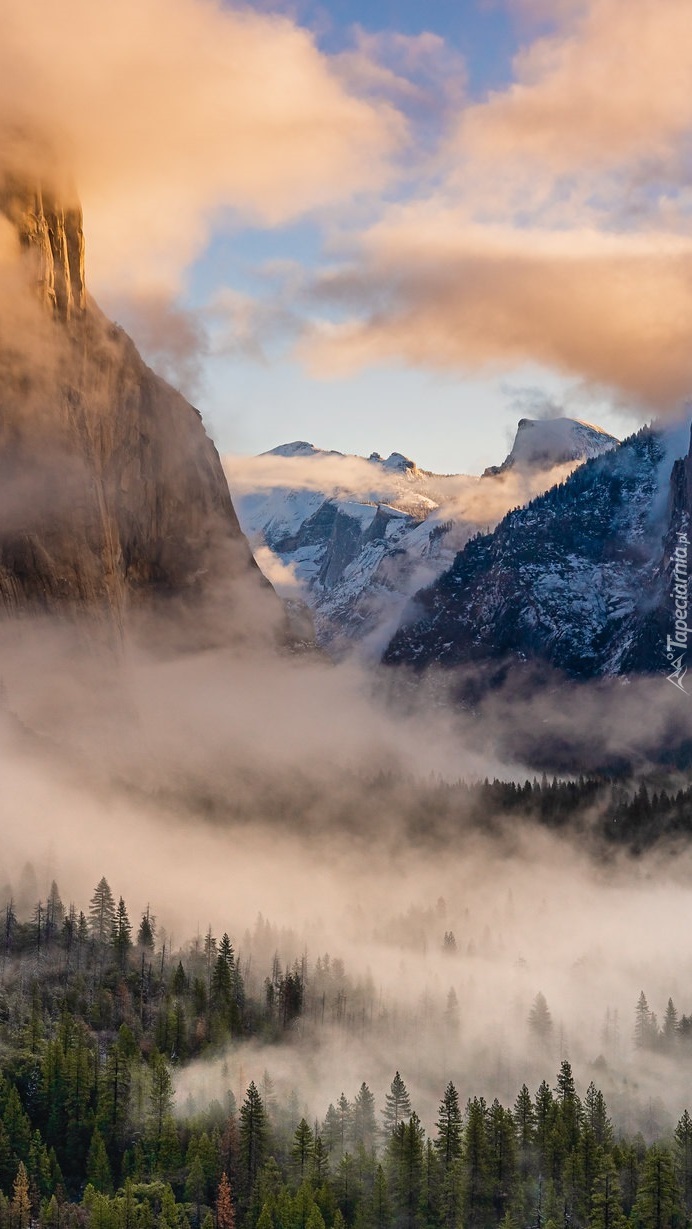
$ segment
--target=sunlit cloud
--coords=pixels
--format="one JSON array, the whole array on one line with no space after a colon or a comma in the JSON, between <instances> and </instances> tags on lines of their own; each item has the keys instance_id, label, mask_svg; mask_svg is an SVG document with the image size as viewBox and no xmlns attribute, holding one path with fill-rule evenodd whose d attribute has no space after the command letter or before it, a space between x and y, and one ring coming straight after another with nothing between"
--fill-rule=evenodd
<instances>
[{"instance_id":1,"label":"sunlit cloud","mask_svg":"<svg viewBox=\"0 0 692 1229\"><path fill-rule=\"evenodd\" d=\"M318 375L333 375L398 358L410 364L475 372L489 368L518 366L528 359L599 385L610 386L638 402L675 405L692 384L692 362L688 341L688 322L692 314L692 239L663 234L619 235L590 231L543 231L469 225L453 211L429 206L404 210L364 236L360 262L325 275L315 284L315 298L339 305L348 318L316 325L311 336L302 341L302 355Z\"/></svg>"},{"instance_id":2,"label":"sunlit cloud","mask_svg":"<svg viewBox=\"0 0 692 1229\"><path fill-rule=\"evenodd\" d=\"M87 212L91 285L132 289L171 288L207 242L213 221L226 209L236 218L271 227L362 191L380 190L391 176L391 159L405 137L405 124L397 110L385 101L363 100L350 90L308 33L287 19L202 0L134 0L96 5L77 0L55 7L43 0L1 0L3 36L0 48L0 109L6 131L14 134L15 157L26 163L28 156L22 133L37 134L72 173ZM45 173L45 157L39 154L40 169Z\"/></svg>"}]
</instances>

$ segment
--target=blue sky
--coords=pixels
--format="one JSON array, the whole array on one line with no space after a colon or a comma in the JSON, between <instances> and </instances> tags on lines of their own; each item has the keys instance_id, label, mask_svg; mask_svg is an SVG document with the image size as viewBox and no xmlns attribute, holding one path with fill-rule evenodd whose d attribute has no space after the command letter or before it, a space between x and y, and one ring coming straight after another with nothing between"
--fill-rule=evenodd
<instances>
[{"instance_id":1,"label":"blue sky","mask_svg":"<svg viewBox=\"0 0 692 1229\"><path fill-rule=\"evenodd\" d=\"M258 452L293 439L356 453L402 451L430 470L475 472L503 459L519 416L567 413L623 435L656 414L677 414L692 384L688 321L692 313L692 69L690 0L434 0L424 6L411 0L275 0L244 7L203 0L123 0L119 24L138 30L138 75L105 22L82 0L69 0L94 27L89 35L98 72L72 114L58 92L54 101L81 160L93 289L106 309L130 329L149 361L194 397L222 452ZM94 94L126 75L115 110Z\"/></svg>"}]
</instances>

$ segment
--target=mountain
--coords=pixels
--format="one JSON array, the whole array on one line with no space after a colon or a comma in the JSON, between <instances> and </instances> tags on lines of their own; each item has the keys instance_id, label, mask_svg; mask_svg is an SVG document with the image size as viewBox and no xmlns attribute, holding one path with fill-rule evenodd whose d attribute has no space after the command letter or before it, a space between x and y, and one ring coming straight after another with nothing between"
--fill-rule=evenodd
<instances>
[{"instance_id":1,"label":"mountain","mask_svg":"<svg viewBox=\"0 0 692 1229\"><path fill-rule=\"evenodd\" d=\"M558 418L534 420L523 418L519 421L516 436L511 450L504 462L499 466L486 468L483 477L501 475L511 469L534 470L544 470L570 462L581 462L601 455L618 443L617 439L599 427L574 419L559 417Z\"/></svg>"},{"instance_id":2,"label":"mountain","mask_svg":"<svg viewBox=\"0 0 692 1229\"><path fill-rule=\"evenodd\" d=\"M229 461L227 471L241 525L265 567L276 560L289 571L298 591L313 612L318 642L335 654L357 650L378 659L396 628L408 599L451 566L457 553L479 529L495 523L508 507L526 500L587 457L610 449L618 442L606 433L569 419L521 422L508 461L480 479L469 475L440 475L424 470L399 451L384 458L375 451L365 458L319 449L304 440L283 444L244 465L242 475ZM534 444L530 451L522 441L530 433Z\"/></svg>"},{"instance_id":3,"label":"mountain","mask_svg":"<svg viewBox=\"0 0 692 1229\"><path fill-rule=\"evenodd\" d=\"M447 667L486 663L536 663L552 667L575 680L665 672L667 635L675 630L671 574L673 553L690 525L692 456L678 431L646 428L575 471L567 480L503 518L493 532L476 536L458 553L451 568L411 600L383 658L387 663Z\"/></svg>"},{"instance_id":4,"label":"mountain","mask_svg":"<svg viewBox=\"0 0 692 1229\"><path fill-rule=\"evenodd\" d=\"M278 602L254 562L235 515L220 460L195 408L147 367L127 335L104 317L86 293L82 215L78 201L10 172L0 179L0 221L15 239L3 256L0 322L0 611L6 616L45 613L74 619L86 614L118 636L126 624L158 613L185 627L183 642L208 643L255 636L257 627L267 630L281 618Z\"/></svg>"}]
</instances>

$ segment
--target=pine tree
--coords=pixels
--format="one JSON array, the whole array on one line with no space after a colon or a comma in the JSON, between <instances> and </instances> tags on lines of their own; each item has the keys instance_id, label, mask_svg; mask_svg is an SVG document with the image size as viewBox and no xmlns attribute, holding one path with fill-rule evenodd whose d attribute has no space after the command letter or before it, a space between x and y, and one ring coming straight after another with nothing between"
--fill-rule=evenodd
<instances>
[{"instance_id":1,"label":"pine tree","mask_svg":"<svg viewBox=\"0 0 692 1229\"><path fill-rule=\"evenodd\" d=\"M103 1138L96 1128L92 1136L87 1160L86 1173L87 1180L98 1193L109 1195L113 1193L113 1184L111 1170Z\"/></svg>"},{"instance_id":2,"label":"pine tree","mask_svg":"<svg viewBox=\"0 0 692 1229\"><path fill-rule=\"evenodd\" d=\"M644 1162L637 1196L632 1213L632 1222L641 1229L672 1229L681 1210L672 1157L666 1148L654 1144L650 1149Z\"/></svg>"},{"instance_id":3,"label":"pine tree","mask_svg":"<svg viewBox=\"0 0 692 1229\"><path fill-rule=\"evenodd\" d=\"M391 1222L391 1208L387 1183L385 1173L382 1165L378 1164L375 1173L372 1198L372 1211L373 1229L389 1229Z\"/></svg>"},{"instance_id":4,"label":"pine tree","mask_svg":"<svg viewBox=\"0 0 692 1229\"><path fill-rule=\"evenodd\" d=\"M320 1187L327 1178L329 1171L329 1158L327 1149L321 1133L315 1137L311 1173L311 1179L316 1187Z\"/></svg>"},{"instance_id":5,"label":"pine tree","mask_svg":"<svg viewBox=\"0 0 692 1229\"><path fill-rule=\"evenodd\" d=\"M674 1049L678 1038L678 1014L672 999L669 997L663 1024L662 1037L664 1048L670 1052Z\"/></svg>"},{"instance_id":6,"label":"pine tree","mask_svg":"<svg viewBox=\"0 0 692 1229\"><path fill-rule=\"evenodd\" d=\"M191 1159L185 1184L185 1198L196 1207L196 1223L199 1227L201 1221L201 1211L206 1193L206 1180L203 1167L199 1157L196 1152Z\"/></svg>"},{"instance_id":7,"label":"pine tree","mask_svg":"<svg viewBox=\"0 0 692 1229\"><path fill-rule=\"evenodd\" d=\"M674 1134L675 1144L675 1167L686 1211L689 1215L692 1210L692 1120L686 1108L677 1124Z\"/></svg>"},{"instance_id":8,"label":"pine tree","mask_svg":"<svg viewBox=\"0 0 692 1229\"><path fill-rule=\"evenodd\" d=\"M557 1113L557 1107L550 1088L544 1079L538 1088L535 1099L535 1141L538 1157L539 1168L544 1173L549 1172L551 1168L550 1161L551 1141Z\"/></svg>"},{"instance_id":9,"label":"pine tree","mask_svg":"<svg viewBox=\"0 0 692 1229\"><path fill-rule=\"evenodd\" d=\"M591 1206L588 1224L590 1229L623 1229L627 1222L623 1211L620 1187L616 1168L611 1156L604 1156L599 1171L595 1178L591 1195Z\"/></svg>"},{"instance_id":10,"label":"pine tree","mask_svg":"<svg viewBox=\"0 0 692 1229\"><path fill-rule=\"evenodd\" d=\"M541 1046L547 1046L552 1038L553 1028L552 1018L544 995L540 991L535 998L528 1017L528 1023L531 1034Z\"/></svg>"},{"instance_id":11,"label":"pine tree","mask_svg":"<svg viewBox=\"0 0 692 1229\"><path fill-rule=\"evenodd\" d=\"M267 1135L267 1125L265 1112L260 1095L253 1080L248 1087L245 1099L239 1113L240 1124L239 1133L241 1152L241 1160L246 1191L251 1191L264 1157Z\"/></svg>"},{"instance_id":12,"label":"pine tree","mask_svg":"<svg viewBox=\"0 0 692 1229\"><path fill-rule=\"evenodd\" d=\"M152 955L154 950L155 940L155 923L156 919L150 913L148 904L146 910L141 919L137 935L137 945L145 951Z\"/></svg>"},{"instance_id":13,"label":"pine tree","mask_svg":"<svg viewBox=\"0 0 692 1229\"><path fill-rule=\"evenodd\" d=\"M418 1211L422 1193L424 1168L424 1131L415 1112L410 1115L408 1122L400 1122L391 1136L388 1147L388 1155L392 1186L399 1223L407 1229L414 1229L417 1223Z\"/></svg>"},{"instance_id":14,"label":"pine tree","mask_svg":"<svg viewBox=\"0 0 692 1229\"><path fill-rule=\"evenodd\" d=\"M113 926L113 945L119 969L124 972L126 966L128 954L132 946L131 937L131 926L123 897L120 895L115 915Z\"/></svg>"},{"instance_id":15,"label":"pine tree","mask_svg":"<svg viewBox=\"0 0 692 1229\"><path fill-rule=\"evenodd\" d=\"M654 1049L658 1036L658 1029L655 1016L650 1010L643 989L636 1004L635 1015L634 1041L636 1049Z\"/></svg>"},{"instance_id":16,"label":"pine tree","mask_svg":"<svg viewBox=\"0 0 692 1229\"><path fill-rule=\"evenodd\" d=\"M235 1214L232 1202L230 1184L226 1172L223 1171L217 1192L216 1203L216 1229L235 1229Z\"/></svg>"},{"instance_id":17,"label":"pine tree","mask_svg":"<svg viewBox=\"0 0 692 1229\"><path fill-rule=\"evenodd\" d=\"M405 1084L397 1070L391 1083L389 1092L385 1096L385 1108L383 1112L384 1122L384 1131L386 1135L392 1134L402 1121L410 1117L411 1113L411 1107L410 1098Z\"/></svg>"},{"instance_id":18,"label":"pine tree","mask_svg":"<svg viewBox=\"0 0 692 1229\"><path fill-rule=\"evenodd\" d=\"M523 1178L527 1177L530 1171L534 1140L536 1116L528 1087L523 1084L516 1099L513 1111L513 1116L519 1153L519 1159L520 1171Z\"/></svg>"},{"instance_id":19,"label":"pine tree","mask_svg":"<svg viewBox=\"0 0 692 1229\"><path fill-rule=\"evenodd\" d=\"M558 1106L558 1123L564 1144L565 1151L569 1152L576 1146L579 1136L580 1123L582 1114L581 1104L577 1095L571 1065L567 1059L562 1061L558 1075L555 1092Z\"/></svg>"},{"instance_id":20,"label":"pine tree","mask_svg":"<svg viewBox=\"0 0 692 1229\"><path fill-rule=\"evenodd\" d=\"M607 1113L606 1103L601 1091L597 1089L592 1080L588 1086L583 1108L585 1120L593 1132L598 1146L605 1148L610 1148L613 1136L612 1125Z\"/></svg>"},{"instance_id":21,"label":"pine tree","mask_svg":"<svg viewBox=\"0 0 692 1229\"><path fill-rule=\"evenodd\" d=\"M14 1183L12 1198L10 1205L10 1213L12 1229L29 1229L31 1218L31 1205L29 1189L29 1180L24 1163L20 1161Z\"/></svg>"},{"instance_id":22,"label":"pine tree","mask_svg":"<svg viewBox=\"0 0 692 1229\"><path fill-rule=\"evenodd\" d=\"M102 877L98 884L90 901L89 914L89 929L92 936L98 944L105 944L111 941L115 916L115 902L110 888L106 879Z\"/></svg>"},{"instance_id":23,"label":"pine tree","mask_svg":"<svg viewBox=\"0 0 692 1229\"><path fill-rule=\"evenodd\" d=\"M315 1143L313 1131L303 1117L294 1133L291 1153L299 1184L303 1182L309 1170L312 1159L314 1155Z\"/></svg>"},{"instance_id":24,"label":"pine tree","mask_svg":"<svg viewBox=\"0 0 692 1229\"><path fill-rule=\"evenodd\" d=\"M485 1224L489 1203L489 1164L486 1128L486 1105L482 1098L474 1098L468 1103L463 1152L464 1162L463 1214L462 1221L466 1229L476 1229Z\"/></svg>"},{"instance_id":25,"label":"pine tree","mask_svg":"<svg viewBox=\"0 0 692 1229\"><path fill-rule=\"evenodd\" d=\"M516 1183L516 1139L512 1114L501 1106L496 1098L491 1106L487 1116L488 1163L490 1192L495 1212L495 1221L500 1221L508 1208L513 1195Z\"/></svg>"},{"instance_id":26,"label":"pine tree","mask_svg":"<svg viewBox=\"0 0 692 1229\"><path fill-rule=\"evenodd\" d=\"M157 1156L159 1151L166 1121L172 1110L173 1099L172 1082L167 1063L163 1055L155 1051L152 1057L150 1067L151 1082L150 1097L150 1109L151 1131Z\"/></svg>"},{"instance_id":27,"label":"pine tree","mask_svg":"<svg viewBox=\"0 0 692 1229\"><path fill-rule=\"evenodd\" d=\"M342 1156L345 1152L350 1139L352 1118L352 1107L350 1103L343 1092L342 1092L337 1103L338 1127L338 1141Z\"/></svg>"},{"instance_id":28,"label":"pine tree","mask_svg":"<svg viewBox=\"0 0 692 1229\"><path fill-rule=\"evenodd\" d=\"M352 1136L355 1146L369 1151L374 1148L377 1130L375 1110L375 1099L367 1084L363 1082L354 1100L352 1111Z\"/></svg>"},{"instance_id":29,"label":"pine tree","mask_svg":"<svg viewBox=\"0 0 692 1229\"><path fill-rule=\"evenodd\" d=\"M462 1117L459 1105L458 1095L454 1084L450 1081L447 1086L440 1105L437 1125L437 1136L435 1140L435 1147L446 1172L460 1157L462 1145Z\"/></svg>"}]
</instances>

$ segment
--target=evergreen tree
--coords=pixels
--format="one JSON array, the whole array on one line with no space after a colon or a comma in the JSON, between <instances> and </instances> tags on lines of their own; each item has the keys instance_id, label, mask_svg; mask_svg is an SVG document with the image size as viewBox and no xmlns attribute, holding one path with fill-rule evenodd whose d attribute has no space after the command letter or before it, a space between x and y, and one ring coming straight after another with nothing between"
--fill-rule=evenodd
<instances>
[{"instance_id":1,"label":"evergreen tree","mask_svg":"<svg viewBox=\"0 0 692 1229\"><path fill-rule=\"evenodd\" d=\"M672 999L669 997L664 1018L662 1034L663 1047L669 1052L673 1051L678 1038L678 1014Z\"/></svg>"},{"instance_id":2,"label":"evergreen tree","mask_svg":"<svg viewBox=\"0 0 692 1229\"><path fill-rule=\"evenodd\" d=\"M107 880L103 876L97 886L91 899L89 910L89 929L92 936L99 946L111 942L115 917L115 902Z\"/></svg>"},{"instance_id":3,"label":"evergreen tree","mask_svg":"<svg viewBox=\"0 0 692 1229\"><path fill-rule=\"evenodd\" d=\"M495 1098L487 1114L488 1170L491 1195L496 1221L500 1221L508 1208L514 1192L516 1180L516 1141L513 1118L511 1112L503 1108Z\"/></svg>"},{"instance_id":4,"label":"evergreen tree","mask_svg":"<svg viewBox=\"0 0 692 1229\"><path fill-rule=\"evenodd\" d=\"M387 1183L385 1173L382 1165L378 1164L375 1172L372 1197L372 1219L373 1229L389 1229L391 1222L391 1208Z\"/></svg>"},{"instance_id":5,"label":"evergreen tree","mask_svg":"<svg viewBox=\"0 0 692 1229\"><path fill-rule=\"evenodd\" d=\"M12 1199L10 1205L10 1216L12 1229L28 1229L31 1221L31 1205L28 1175L24 1163L20 1161L13 1187Z\"/></svg>"},{"instance_id":6,"label":"evergreen tree","mask_svg":"<svg viewBox=\"0 0 692 1229\"><path fill-rule=\"evenodd\" d=\"M388 1148L388 1158L391 1177L390 1182L393 1192L399 1223L407 1229L412 1229L416 1226L423 1185L424 1161L424 1131L416 1114L412 1113L407 1123L401 1120L391 1136Z\"/></svg>"},{"instance_id":7,"label":"evergreen tree","mask_svg":"<svg viewBox=\"0 0 692 1229\"><path fill-rule=\"evenodd\" d=\"M142 949L151 955L154 951L155 939L155 919L150 913L148 904L146 910L142 917L138 930L137 937L137 945Z\"/></svg>"},{"instance_id":8,"label":"evergreen tree","mask_svg":"<svg viewBox=\"0 0 692 1229\"><path fill-rule=\"evenodd\" d=\"M235 1229L235 1215L232 1202L230 1184L226 1172L223 1171L217 1192L216 1203L216 1229Z\"/></svg>"},{"instance_id":9,"label":"evergreen tree","mask_svg":"<svg viewBox=\"0 0 692 1229\"><path fill-rule=\"evenodd\" d=\"M410 1098L405 1084L397 1070L391 1083L389 1092L385 1096L385 1108L383 1112L385 1134L388 1135L394 1132L402 1121L410 1117L411 1113L411 1107Z\"/></svg>"},{"instance_id":10,"label":"evergreen tree","mask_svg":"<svg viewBox=\"0 0 692 1229\"><path fill-rule=\"evenodd\" d=\"M688 1215L692 1212L692 1120L686 1108L677 1124L674 1134L675 1144L675 1168L685 1208Z\"/></svg>"},{"instance_id":11,"label":"evergreen tree","mask_svg":"<svg viewBox=\"0 0 692 1229\"><path fill-rule=\"evenodd\" d=\"M519 1153L519 1164L522 1177L526 1178L530 1170L534 1141L536 1116L528 1087L523 1084L516 1099L513 1111L513 1116Z\"/></svg>"},{"instance_id":12,"label":"evergreen tree","mask_svg":"<svg viewBox=\"0 0 692 1229\"><path fill-rule=\"evenodd\" d=\"M311 1177L315 1186L319 1188L328 1177L329 1169L329 1160L328 1151L324 1141L322 1135L318 1134L315 1138L314 1144Z\"/></svg>"},{"instance_id":13,"label":"evergreen tree","mask_svg":"<svg viewBox=\"0 0 692 1229\"><path fill-rule=\"evenodd\" d=\"M620 1185L615 1164L609 1155L603 1159L594 1183L591 1198L591 1206L588 1224L590 1229L623 1229L627 1222L623 1211Z\"/></svg>"},{"instance_id":14,"label":"evergreen tree","mask_svg":"<svg viewBox=\"0 0 692 1229\"><path fill-rule=\"evenodd\" d=\"M87 1180L97 1192L107 1195L113 1194L113 1184L111 1170L103 1138L96 1128L92 1136L87 1160L86 1173Z\"/></svg>"},{"instance_id":15,"label":"evergreen tree","mask_svg":"<svg viewBox=\"0 0 692 1229\"><path fill-rule=\"evenodd\" d=\"M539 991L534 1000L528 1018L528 1023L531 1034L542 1047L548 1046L551 1040L553 1031L553 1024L552 1019L545 996Z\"/></svg>"},{"instance_id":16,"label":"evergreen tree","mask_svg":"<svg viewBox=\"0 0 692 1229\"><path fill-rule=\"evenodd\" d=\"M118 966L121 971L125 970L128 954L132 946L131 937L131 926L123 897L120 895L113 924L113 945Z\"/></svg>"},{"instance_id":17,"label":"evergreen tree","mask_svg":"<svg viewBox=\"0 0 692 1229\"><path fill-rule=\"evenodd\" d=\"M585 1120L592 1131L598 1145L603 1148L610 1148L613 1139L612 1124L608 1116L606 1103L602 1093L591 1081L588 1087L583 1107Z\"/></svg>"},{"instance_id":18,"label":"evergreen tree","mask_svg":"<svg viewBox=\"0 0 692 1229\"><path fill-rule=\"evenodd\" d=\"M260 1095L253 1080L249 1086L239 1113L240 1124L239 1129L242 1173L247 1193L251 1191L263 1160L267 1138L267 1124L265 1112Z\"/></svg>"},{"instance_id":19,"label":"evergreen tree","mask_svg":"<svg viewBox=\"0 0 692 1229\"><path fill-rule=\"evenodd\" d=\"M637 1049L654 1049L658 1038L658 1028L655 1015L649 1008L645 993L642 989L635 1010L634 1044Z\"/></svg>"},{"instance_id":20,"label":"evergreen tree","mask_svg":"<svg viewBox=\"0 0 692 1229\"><path fill-rule=\"evenodd\" d=\"M463 1152L464 1162L463 1208L462 1221L466 1229L478 1229L485 1224L490 1203L488 1147L486 1129L486 1105L482 1098L474 1098L468 1103Z\"/></svg>"},{"instance_id":21,"label":"evergreen tree","mask_svg":"<svg viewBox=\"0 0 692 1229\"><path fill-rule=\"evenodd\" d=\"M581 1104L577 1095L571 1065L567 1059L562 1061L557 1079L557 1085L555 1090L558 1109L558 1122L564 1146L564 1151L568 1153L576 1146L579 1138L579 1132L582 1113Z\"/></svg>"},{"instance_id":22,"label":"evergreen tree","mask_svg":"<svg viewBox=\"0 0 692 1229\"><path fill-rule=\"evenodd\" d=\"M458 1099L458 1095L454 1084L450 1081L447 1086L440 1105L437 1123L437 1136L435 1140L435 1147L446 1172L460 1158L462 1146L462 1117Z\"/></svg>"},{"instance_id":23,"label":"evergreen tree","mask_svg":"<svg viewBox=\"0 0 692 1229\"><path fill-rule=\"evenodd\" d=\"M338 1143L343 1157L350 1139L352 1118L352 1106L342 1091L336 1106L338 1126Z\"/></svg>"},{"instance_id":24,"label":"evergreen tree","mask_svg":"<svg viewBox=\"0 0 692 1229\"><path fill-rule=\"evenodd\" d=\"M680 1202L672 1158L668 1150L658 1145L653 1145L647 1154L643 1167L636 1200L632 1212L632 1222L639 1229L671 1229L677 1223L677 1219L681 1212Z\"/></svg>"},{"instance_id":25,"label":"evergreen tree","mask_svg":"<svg viewBox=\"0 0 692 1229\"><path fill-rule=\"evenodd\" d=\"M538 1088L535 1099L535 1132L534 1136L538 1158L539 1169L545 1174L551 1172L551 1142L557 1114L557 1108L550 1088L544 1079Z\"/></svg>"},{"instance_id":26,"label":"evergreen tree","mask_svg":"<svg viewBox=\"0 0 692 1229\"><path fill-rule=\"evenodd\" d=\"M155 1152L158 1157L166 1121L171 1113L173 1101L172 1082L167 1062L162 1054L155 1051L151 1058L150 1071L151 1082L150 1093L150 1118L152 1135Z\"/></svg>"},{"instance_id":27,"label":"evergreen tree","mask_svg":"<svg viewBox=\"0 0 692 1229\"><path fill-rule=\"evenodd\" d=\"M310 1169L311 1162L314 1156L315 1144L314 1134L306 1120L302 1118L294 1133L291 1153L299 1183L303 1182Z\"/></svg>"},{"instance_id":28,"label":"evergreen tree","mask_svg":"<svg viewBox=\"0 0 692 1229\"><path fill-rule=\"evenodd\" d=\"M363 1082L354 1100L352 1112L352 1136L355 1146L370 1151L374 1147L377 1131L375 1108L375 1099L367 1084Z\"/></svg>"}]
</instances>

